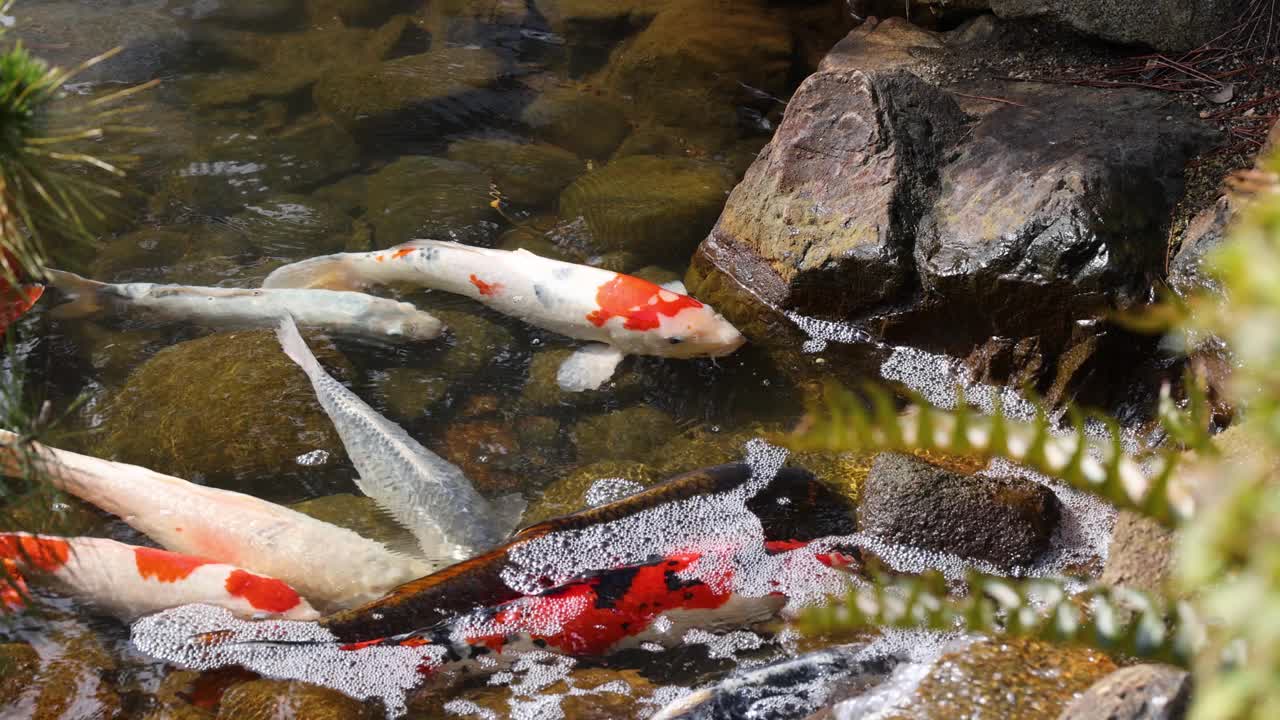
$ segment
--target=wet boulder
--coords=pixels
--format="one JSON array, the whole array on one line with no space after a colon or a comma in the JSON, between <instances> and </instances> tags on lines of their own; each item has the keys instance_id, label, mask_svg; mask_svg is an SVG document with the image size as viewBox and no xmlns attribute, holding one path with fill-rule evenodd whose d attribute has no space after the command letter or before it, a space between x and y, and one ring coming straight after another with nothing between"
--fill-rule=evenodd
<instances>
[{"instance_id":1,"label":"wet boulder","mask_svg":"<svg viewBox=\"0 0 1280 720\"><path fill-rule=\"evenodd\" d=\"M1153 280L1163 274L1167 227L1173 206L1181 196L1183 169L1209 136L1181 111L1168 109L1166 97L1148 92L1031 85L1005 89L1013 103L990 112L973 128L956 157L941 170L939 198L919 228L914 255L926 306L932 306L946 321L929 321L930 331L943 326L972 337L1043 335L1048 346L1069 335L1075 320L1100 316L1112 308L1130 306L1145 299Z\"/></svg>"},{"instance_id":2,"label":"wet boulder","mask_svg":"<svg viewBox=\"0 0 1280 720\"><path fill-rule=\"evenodd\" d=\"M1166 52L1190 50L1217 38L1238 22L1248 0L1052 0L989 0L991 10L1003 18L1033 18L1061 25L1080 33L1116 43L1142 45Z\"/></svg>"},{"instance_id":3,"label":"wet boulder","mask_svg":"<svg viewBox=\"0 0 1280 720\"><path fill-rule=\"evenodd\" d=\"M618 48L601 74L601 82L619 95L632 99L634 112L649 119L680 127L726 126L732 128L739 124L733 106L743 99L751 99L748 89L777 96L784 94L792 62L793 40L785 15L768 3L751 0L730 3L723 0L673 0L660 10L646 29Z\"/></svg>"},{"instance_id":4,"label":"wet boulder","mask_svg":"<svg viewBox=\"0 0 1280 720\"><path fill-rule=\"evenodd\" d=\"M194 480L213 478L244 481L265 478L297 477L308 472L295 459L316 449L341 458L345 452L330 420L320 406L305 375L281 350L273 332L259 331L217 333L166 348L139 366L107 403L96 454ZM351 366L328 340L310 336L308 343L322 363L342 377Z\"/></svg>"},{"instance_id":5,"label":"wet boulder","mask_svg":"<svg viewBox=\"0 0 1280 720\"><path fill-rule=\"evenodd\" d=\"M416 238L457 241L469 244L483 243L497 234L499 217L490 206L489 179L484 171L469 164L429 156L405 156L368 177L366 220L373 226L376 246L384 249Z\"/></svg>"},{"instance_id":6,"label":"wet boulder","mask_svg":"<svg viewBox=\"0 0 1280 720\"><path fill-rule=\"evenodd\" d=\"M1019 638L996 638L976 641L961 649L948 652L938 659L907 701L903 716L915 718L969 718L973 720L1036 720L1055 717L1078 694L1117 668L1114 661L1099 651Z\"/></svg>"},{"instance_id":7,"label":"wet boulder","mask_svg":"<svg viewBox=\"0 0 1280 720\"><path fill-rule=\"evenodd\" d=\"M560 197L561 216L567 219L583 218L602 250L629 250L646 260L667 262L688 256L713 223L732 184L732 176L718 165L685 158L644 156L630 156L612 162L605 167L582 176L566 188Z\"/></svg>"},{"instance_id":8,"label":"wet boulder","mask_svg":"<svg viewBox=\"0 0 1280 720\"><path fill-rule=\"evenodd\" d=\"M1181 244L1169 267L1168 282L1171 288L1182 296L1188 296L1201 291L1220 291L1219 284L1210 275L1206 266L1207 258L1222 242L1236 212L1230 195L1223 195L1211 206L1193 216L1183 234Z\"/></svg>"},{"instance_id":9,"label":"wet boulder","mask_svg":"<svg viewBox=\"0 0 1280 720\"><path fill-rule=\"evenodd\" d=\"M623 110L621 102L609 96L603 96L575 86L556 86L539 93L520 111L520 121L538 137L546 141L568 149L583 157L598 159L606 158L632 130Z\"/></svg>"},{"instance_id":10,"label":"wet boulder","mask_svg":"<svg viewBox=\"0 0 1280 720\"><path fill-rule=\"evenodd\" d=\"M904 454L884 453L878 456L865 480L858 512L861 529L893 546L917 548L988 562L1005 572L1030 565L1047 550L1059 517L1059 502L1050 490L1031 480L961 475Z\"/></svg>"},{"instance_id":11,"label":"wet boulder","mask_svg":"<svg viewBox=\"0 0 1280 720\"><path fill-rule=\"evenodd\" d=\"M1143 664L1119 669L1096 682L1064 709L1058 720L1181 720L1186 717L1189 705L1192 681L1188 671L1165 665Z\"/></svg>"},{"instance_id":12,"label":"wet boulder","mask_svg":"<svg viewBox=\"0 0 1280 720\"><path fill-rule=\"evenodd\" d=\"M563 189L586 170L586 164L573 153L550 144L520 142L498 138L470 138L451 143L447 153L449 159L471 164L486 171L504 198L521 205L542 206L553 205Z\"/></svg>"},{"instance_id":13,"label":"wet boulder","mask_svg":"<svg viewBox=\"0 0 1280 720\"><path fill-rule=\"evenodd\" d=\"M390 138L413 140L433 137L440 133L472 126L479 120L510 111L495 86L503 73L500 59L490 51L474 47L443 47L424 54L408 56L370 65L349 66L327 73L316 85L313 93L316 106L362 139L380 141Z\"/></svg>"},{"instance_id":14,"label":"wet boulder","mask_svg":"<svg viewBox=\"0 0 1280 720\"><path fill-rule=\"evenodd\" d=\"M1173 571L1174 536L1172 532L1153 520L1129 511L1121 511L1116 517L1107 559L1100 580L1103 584L1129 587L1147 592L1158 593L1165 591Z\"/></svg>"}]
</instances>

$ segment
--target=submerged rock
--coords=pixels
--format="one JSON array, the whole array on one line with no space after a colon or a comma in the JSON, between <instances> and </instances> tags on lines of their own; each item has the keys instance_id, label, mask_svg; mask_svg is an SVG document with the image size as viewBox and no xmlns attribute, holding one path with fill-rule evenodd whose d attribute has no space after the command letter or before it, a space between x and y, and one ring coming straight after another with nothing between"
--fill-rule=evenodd
<instances>
[{"instance_id":1,"label":"submerged rock","mask_svg":"<svg viewBox=\"0 0 1280 720\"><path fill-rule=\"evenodd\" d=\"M306 470L296 463L296 457L318 449L341 458L345 452L329 418L322 410L305 375L282 353L273 332L261 330L215 334L175 345L160 352L136 369L104 408L104 420L98 443L102 456L194 480L212 477L238 479L296 476ZM311 336L308 343L329 369L349 369L347 362L328 340Z\"/></svg>"},{"instance_id":2,"label":"submerged rock","mask_svg":"<svg viewBox=\"0 0 1280 720\"><path fill-rule=\"evenodd\" d=\"M632 130L619 102L609 97L595 94L586 89L572 86L557 86L540 93L521 110L520 119L535 135L546 141L568 149L583 157L599 159L608 157Z\"/></svg>"},{"instance_id":3,"label":"submerged rock","mask_svg":"<svg viewBox=\"0 0 1280 720\"><path fill-rule=\"evenodd\" d=\"M1002 18L1035 18L1066 26L1078 32L1117 43L1145 45L1166 52L1192 49L1217 38L1239 20L1247 4L1245 0L1061 0L989 0L991 9Z\"/></svg>"},{"instance_id":4,"label":"submerged rock","mask_svg":"<svg viewBox=\"0 0 1280 720\"><path fill-rule=\"evenodd\" d=\"M577 448L579 461L587 463L608 459L617 460L635 460L643 457L668 439L675 425L673 418L665 412L651 406L635 406L584 418L575 423L570 434Z\"/></svg>"},{"instance_id":5,"label":"submerged rock","mask_svg":"<svg viewBox=\"0 0 1280 720\"><path fill-rule=\"evenodd\" d=\"M480 492L487 495L509 493L518 489L527 475L545 461L539 457L523 453L517 436L509 424L490 420L450 423L439 441L430 445L443 457L458 466Z\"/></svg>"},{"instance_id":6,"label":"submerged rock","mask_svg":"<svg viewBox=\"0 0 1280 720\"><path fill-rule=\"evenodd\" d=\"M482 243L495 235L498 227L495 221L498 216L489 205L489 181L485 172L472 165L429 156L406 156L394 162L370 176L367 182L367 220L374 228L376 247L385 248L416 238L458 241L469 244Z\"/></svg>"},{"instance_id":7,"label":"submerged rock","mask_svg":"<svg viewBox=\"0 0 1280 720\"><path fill-rule=\"evenodd\" d=\"M1220 291L1218 282L1209 275L1206 260L1212 251L1218 247L1226 236L1228 227L1235 217L1236 212L1230 195L1223 195L1211 206L1192 217L1184 233L1181 244L1169 267L1168 281L1171 288L1184 297L1202 291Z\"/></svg>"},{"instance_id":8,"label":"submerged rock","mask_svg":"<svg viewBox=\"0 0 1280 720\"><path fill-rule=\"evenodd\" d=\"M1183 720L1189 707L1192 681L1189 672L1166 665L1142 664L1119 669L1096 682L1064 709L1058 720Z\"/></svg>"},{"instance_id":9,"label":"submerged rock","mask_svg":"<svg viewBox=\"0 0 1280 720\"><path fill-rule=\"evenodd\" d=\"M891 716L898 720L931 720L937 718L965 718L969 720L1041 720L1055 717L1074 697L1100 678L1117 669L1115 662L1098 651L1017 638L978 640L964 649L943 655L915 690L905 708Z\"/></svg>"},{"instance_id":10,"label":"submerged rock","mask_svg":"<svg viewBox=\"0 0 1280 720\"><path fill-rule=\"evenodd\" d=\"M504 197L517 204L539 206L552 205L565 187L586 170L585 163L571 152L549 144L520 142L496 138L474 138L453 142L448 149L448 157L484 169Z\"/></svg>"},{"instance_id":11,"label":"submerged rock","mask_svg":"<svg viewBox=\"0 0 1280 720\"><path fill-rule=\"evenodd\" d=\"M523 518L523 525L530 525L585 509L587 492L597 480L608 478L619 478L638 483L647 487L657 482L660 476L640 462L603 460L578 467L554 481L544 489L529 507Z\"/></svg>"},{"instance_id":12,"label":"submerged rock","mask_svg":"<svg viewBox=\"0 0 1280 720\"><path fill-rule=\"evenodd\" d=\"M227 225L252 245L259 254L274 257L298 257L342 251L352 228L351 218L339 208L310 196L297 194L277 195L247 204L243 210L227 220Z\"/></svg>"},{"instance_id":13,"label":"submerged rock","mask_svg":"<svg viewBox=\"0 0 1280 720\"><path fill-rule=\"evenodd\" d=\"M0 699L0 711L11 710L17 711L16 705L37 674L40 664L39 654L27 643L6 643L0 645Z\"/></svg>"},{"instance_id":14,"label":"submerged rock","mask_svg":"<svg viewBox=\"0 0 1280 720\"><path fill-rule=\"evenodd\" d=\"M777 96L785 93L793 52L792 36L784 15L767 3L752 0L733 2L718 0L671 0L643 31L619 48L601 73L603 82L619 95L633 99L636 113L679 127L736 126L735 101L752 90Z\"/></svg>"},{"instance_id":15,"label":"submerged rock","mask_svg":"<svg viewBox=\"0 0 1280 720\"><path fill-rule=\"evenodd\" d=\"M1047 549L1058 520L1059 504L1050 489L1029 480L960 475L906 455L885 452L877 457L866 479L858 511L859 525L864 531L894 545L926 549L990 563L1005 571L1029 566Z\"/></svg>"},{"instance_id":16,"label":"submerged rock","mask_svg":"<svg viewBox=\"0 0 1280 720\"><path fill-rule=\"evenodd\" d=\"M561 216L568 219L583 217L593 235L603 250L629 250L647 260L662 262L687 257L714 222L733 180L729 173L717 165L684 158L644 156L630 156L615 161L601 169L584 175L564 190L560 199Z\"/></svg>"},{"instance_id":17,"label":"submerged rock","mask_svg":"<svg viewBox=\"0 0 1280 720\"><path fill-rule=\"evenodd\" d=\"M238 684L228 690L223 696L217 716L220 720L270 720L284 717L305 718L309 720L373 720L374 716L371 708L334 690L301 682L261 679Z\"/></svg>"},{"instance_id":18,"label":"submerged rock","mask_svg":"<svg viewBox=\"0 0 1280 720\"><path fill-rule=\"evenodd\" d=\"M351 66L325 75L314 87L314 101L320 109L363 139L374 140L393 138L419 139L443 132L469 127L477 120L504 113L503 97L493 88L503 73L499 58L487 50L470 47L443 47L424 54L404 57L372 65Z\"/></svg>"},{"instance_id":19,"label":"submerged rock","mask_svg":"<svg viewBox=\"0 0 1280 720\"><path fill-rule=\"evenodd\" d=\"M92 718L96 720L112 720L124 716L121 698L109 680L118 669L116 661L93 631L75 621L55 619L48 625L38 653L39 668L30 679L32 655L20 650L10 656L15 662L15 680L24 677L30 678L17 695L0 695L0 703L16 699L23 713L20 717L36 720L61 720L65 718Z\"/></svg>"}]
</instances>

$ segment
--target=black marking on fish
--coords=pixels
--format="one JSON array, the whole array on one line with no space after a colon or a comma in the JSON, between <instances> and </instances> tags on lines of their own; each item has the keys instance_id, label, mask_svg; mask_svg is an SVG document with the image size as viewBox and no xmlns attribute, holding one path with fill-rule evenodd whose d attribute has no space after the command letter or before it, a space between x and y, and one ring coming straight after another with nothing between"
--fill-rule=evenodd
<instances>
[{"instance_id":1,"label":"black marking on fish","mask_svg":"<svg viewBox=\"0 0 1280 720\"><path fill-rule=\"evenodd\" d=\"M556 299L550 290L539 284L534 284L533 289L536 297L540 304L545 307L550 308L555 305Z\"/></svg>"},{"instance_id":2,"label":"black marking on fish","mask_svg":"<svg viewBox=\"0 0 1280 720\"><path fill-rule=\"evenodd\" d=\"M624 597L630 590L636 575L639 571L640 567L632 567L604 574L595 588L597 596L595 607L599 609L607 609L616 607L618 601Z\"/></svg>"}]
</instances>

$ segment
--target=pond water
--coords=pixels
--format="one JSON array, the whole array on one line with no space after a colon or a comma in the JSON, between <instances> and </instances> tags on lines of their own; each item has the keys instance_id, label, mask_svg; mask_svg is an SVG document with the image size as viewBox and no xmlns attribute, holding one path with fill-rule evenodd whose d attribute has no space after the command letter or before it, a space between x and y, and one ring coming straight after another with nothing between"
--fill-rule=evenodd
<instances>
[{"instance_id":1,"label":"pond water","mask_svg":"<svg viewBox=\"0 0 1280 720\"><path fill-rule=\"evenodd\" d=\"M62 266L97 281L256 287L274 268L320 254L382 249L420 236L536 253L665 281L681 278L734 183L769 137L789 92L849 25L843 2L786 3L571 0L27 0L17 5L15 33L36 53L67 66L119 44L123 53L77 78L71 91L89 98L157 77L163 83L141 95L127 121L151 132L110 134L94 150L107 157L136 156L124 198L111 206L93 246L65 253ZM526 523L578 510L593 479L619 476L646 484L688 470L742 458L746 440L790 427L804 410L802 386L751 345L716 361L628 358L605 389L571 395L555 386L555 368L579 343L497 314L459 296L394 287L386 292L438 315L450 329L438 340L387 347L307 335L322 362L357 394L428 447L461 467L484 496L518 493L529 502ZM394 544L405 540L388 519L357 496L354 470L309 386L266 331L224 331L135 314L62 317L53 294L22 322L18 358L58 408L83 398L58 440L60 446L292 505ZM21 640L68 657L62 677L43 673L42 682L67 684L65 707L120 707L131 717L157 709L169 671L129 647L126 628L58 600L47 617L0 627L0 640ZM757 639L726 651L632 658L614 667L657 706L671 687L688 687L729 668L726 658L777 653ZM63 513L66 526L135 543L146 541L124 525L72 503ZM526 716L541 717L539 687L527 680ZM826 459L828 469L855 477L866 465ZM588 685L562 684L550 696L585 698ZM669 3L683 8L660 21L654 13Z\"/></svg>"}]
</instances>

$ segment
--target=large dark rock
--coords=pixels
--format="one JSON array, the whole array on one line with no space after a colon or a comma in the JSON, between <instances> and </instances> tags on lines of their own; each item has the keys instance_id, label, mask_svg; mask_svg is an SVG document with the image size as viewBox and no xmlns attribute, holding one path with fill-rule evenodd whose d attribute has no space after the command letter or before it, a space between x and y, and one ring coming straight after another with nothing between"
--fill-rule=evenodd
<instances>
[{"instance_id":1,"label":"large dark rock","mask_svg":"<svg viewBox=\"0 0 1280 720\"><path fill-rule=\"evenodd\" d=\"M865 481L859 512L859 526L866 532L892 544L948 553L964 558L987 561L1004 570L1028 566L1047 549L1059 517L1059 502L1049 489L1029 480L960 475L903 454L885 453L877 457Z\"/></svg>"},{"instance_id":2,"label":"large dark rock","mask_svg":"<svg viewBox=\"0 0 1280 720\"><path fill-rule=\"evenodd\" d=\"M1191 677L1187 672L1171 666L1143 664L1119 669L1096 682L1064 709L1058 720L1180 720L1186 716L1189 705L1191 689Z\"/></svg>"},{"instance_id":3,"label":"large dark rock","mask_svg":"<svg viewBox=\"0 0 1280 720\"><path fill-rule=\"evenodd\" d=\"M1145 45L1163 51L1180 51L1195 48L1218 37L1237 21L1247 4L1247 0L990 0L990 7L997 15L1007 18L1037 18L1064 25L1078 32L1117 43Z\"/></svg>"},{"instance_id":4,"label":"large dark rock","mask_svg":"<svg viewBox=\"0 0 1280 720\"><path fill-rule=\"evenodd\" d=\"M918 231L914 255L925 301L955 321L946 325L976 338L984 334L1009 336L1037 334L1060 338L1068 334L1075 319L1101 316L1108 308L1128 306L1145 298L1153 280L1162 273L1166 249L1165 227L1182 189L1183 167L1205 140L1203 132L1180 111L1167 109L1167 98L1147 92L1027 85L1007 88L1005 97L1019 105L1005 105L984 117L969 135L956 158L941 171L941 195Z\"/></svg>"},{"instance_id":5,"label":"large dark rock","mask_svg":"<svg viewBox=\"0 0 1280 720\"><path fill-rule=\"evenodd\" d=\"M831 359L842 372L875 370L887 345L906 345L963 358L993 344L1015 350L1005 368L977 367L976 374L998 382L1027 379L1065 399L1089 383L1102 384L1098 357L1140 353L1141 344L1104 322L1109 313L1144 300L1163 271L1169 215L1182 194L1182 174L1188 159L1214 139L1204 125L1160 95L1133 90L1106 90L989 80L976 87L948 68L1007 62L985 58L974 34L1005 37L993 20L948 33L931 33L899 20L865 24L842 40L794 94L778 130L738 185L692 263L685 283L695 295L715 306L755 343L765 344L782 367L805 372L805 359L795 350L821 320L855 325Z\"/></svg>"}]
</instances>

